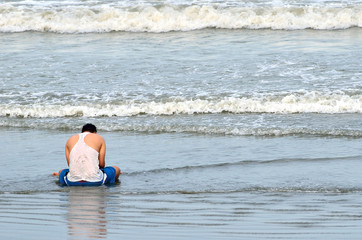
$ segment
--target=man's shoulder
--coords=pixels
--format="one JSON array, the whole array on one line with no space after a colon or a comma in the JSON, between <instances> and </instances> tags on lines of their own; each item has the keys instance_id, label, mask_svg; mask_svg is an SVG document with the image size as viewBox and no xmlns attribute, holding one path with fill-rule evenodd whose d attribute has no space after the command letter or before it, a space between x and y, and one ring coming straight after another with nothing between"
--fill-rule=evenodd
<instances>
[{"instance_id":1,"label":"man's shoulder","mask_svg":"<svg viewBox=\"0 0 362 240\"><path fill-rule=\"evenodd\" d=\"M72 136L68 139L70 140L79 139L79 134L76 134Z\"/></svg>"},{"instance_id":2,"label":"man's shoulder","mask_svg":"<svg viewBox=\"0 0 362 240\"><path fill-rule=\"evenodd\" d=\"M101 135L93 133L91 133L86 136L88 137L89 135L89 138L100 142L104 142L104 139Z\"/></svg>"},{"instance_id":3,"label":"man's shoulder","mask_svg":"<svg viewBox=\"0 0 362 240\"><path fill-rule=\"evenodd\" d=\"M79 134L76 134L72 136L67 140L67 143L72 143L70 142L78 141L79 137Z\"/></svg>"}]
</instances>

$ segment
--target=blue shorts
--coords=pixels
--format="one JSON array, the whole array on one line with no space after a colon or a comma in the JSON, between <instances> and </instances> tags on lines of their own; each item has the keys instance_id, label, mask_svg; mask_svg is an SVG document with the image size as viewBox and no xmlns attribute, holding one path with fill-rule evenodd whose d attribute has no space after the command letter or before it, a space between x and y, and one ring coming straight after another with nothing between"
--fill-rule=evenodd
<instances>
[{"instance_id":1,"label":"blue shorts","mask_svg":"<svg viewBox=\"0 0 362 240\"><path fill-rule=\"evenodd\" d=\"M98 182L88 182L84 181L78 182L72 182L67 179L66 175L68 174L69 170L70 169L63 169L60 174L59 176L59 180L60 184L70 186L99 186L105 184L114 184L116 179L116 169L112 167L107 167L99 169L101 170L106 174L105 178Z\"/></svg>"}]
</instances>

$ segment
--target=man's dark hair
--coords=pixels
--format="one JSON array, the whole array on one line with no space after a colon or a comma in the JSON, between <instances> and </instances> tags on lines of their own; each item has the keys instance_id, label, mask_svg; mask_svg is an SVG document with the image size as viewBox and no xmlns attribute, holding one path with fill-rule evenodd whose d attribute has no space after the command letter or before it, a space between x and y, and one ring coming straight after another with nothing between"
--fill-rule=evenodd
<instances>
[{"instance_id":1,"label":"man's dark hair","mask_svg":"<svg viewBox=\"0 0 362 240\"><path fill-rule=\"evenodd\" d=\"M82 128L82 133L87 131L92 133L96 133L97 131L97 130L96 126L90 123L85 124Z\"/></svg>"}]
</instances>

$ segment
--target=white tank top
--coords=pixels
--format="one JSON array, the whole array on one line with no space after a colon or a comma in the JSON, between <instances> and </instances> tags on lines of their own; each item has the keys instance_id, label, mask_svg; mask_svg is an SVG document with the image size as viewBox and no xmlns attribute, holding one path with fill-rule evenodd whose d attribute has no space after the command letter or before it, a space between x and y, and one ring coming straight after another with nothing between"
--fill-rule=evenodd
<instances>
[{"instance_id":1,"label":"white tank top","mask_svg":"<svg viewBox=\"0 0 362 240\"><path fill-rule=\"evenodd\" d=\"M71 151L69 157L69 168L70 170L67 176L69 181L82 181L95 182L103 180L103 172L99 168L99 158L98 160L99 153L94 149L88 146L84 141L85 136L90 132L87 132L79 134L79 139Z\"/></svg>"}]
</instances>

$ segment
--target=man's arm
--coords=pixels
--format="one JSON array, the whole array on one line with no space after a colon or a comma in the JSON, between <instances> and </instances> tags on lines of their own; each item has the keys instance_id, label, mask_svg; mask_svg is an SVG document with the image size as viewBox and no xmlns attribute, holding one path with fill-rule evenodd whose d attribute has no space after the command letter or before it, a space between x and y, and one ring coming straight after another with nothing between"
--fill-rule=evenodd
<instances>
[{"instance_id":1,"label":"man's arm","mask_svg":"<svg viewBox=\"0 0 362 240\"><path fill-rule=\"evenodd\" d=\"M69 166L70 160L70 153L72 149L77 142L79 138L79 136L78 135L74 135L68 139L66 143L65 150L65 154L68 166Z\"/></svg>"},{"instance_id":2,"label":"man's arm","mask_svg":"<svg viewBox=\"0 0 362 240\"><path fill-rule=\"evenodd\" d=\"M100 168L104 168L105 166L105 159L106 149L106 145L104 140L102 136L101 140L102 138L102 142L99 153L99 166Z\"/></svg>"},{"instance_id":3,"label":"man's arm","mask_svg":"<svg viewBox=\"0 0 362 240\"><path fill-rule=\"evenodd\" d=\"M69 160L70 162L69 157L70 153L69 146L69 140L68 140L65 147L65 154L68 166L69 166Z\"/></svg>"}]
</instances>

